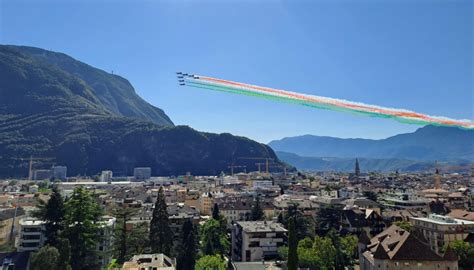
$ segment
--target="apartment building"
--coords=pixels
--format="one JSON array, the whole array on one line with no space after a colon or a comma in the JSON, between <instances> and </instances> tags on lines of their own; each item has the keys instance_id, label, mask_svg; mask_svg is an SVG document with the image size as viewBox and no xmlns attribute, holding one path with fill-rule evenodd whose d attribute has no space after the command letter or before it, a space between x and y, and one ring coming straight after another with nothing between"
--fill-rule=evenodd
<instances>
[{"instance_id":1,"label":"apartment building","mask_svg":"<svg viewBox=\"0 0 474 270\"><path fill-rule=\"evenodd\" d=\"M278 255L278 248L285 245L287 241L287 230L279 223L271 221L243 221L235 223L232 229L232 256L235 261L249 262L254 261L258 261L276 258Z\"/></svg>"},{"instance_id":2,"label":"apartment building","mask_svg":"<svg viewBox=\"0 0 474 270\"><path fill-rule=\"evenodd\" d=\"M36 251L44 245L46 238L44 234L45 226L45 222L34 218L22 218L19 223L20 226L19 231L18 242L17 240L18 246L18 251Z\"/></svg>"},{"instance_id":3,"label":"apartment building","mask_svg":"<svg viewBox=\"0 0 474 270\"><path fill-rule=\"evenodd\" d=\"M474 221L463 220L446 216L434 214L431 214L427 217L414 217L410 218L410 221L414 227L422 232L432 250L439 254L445 245L455 240L464 240L470 232L474 232Z\"/></svg>"}]
</instances>

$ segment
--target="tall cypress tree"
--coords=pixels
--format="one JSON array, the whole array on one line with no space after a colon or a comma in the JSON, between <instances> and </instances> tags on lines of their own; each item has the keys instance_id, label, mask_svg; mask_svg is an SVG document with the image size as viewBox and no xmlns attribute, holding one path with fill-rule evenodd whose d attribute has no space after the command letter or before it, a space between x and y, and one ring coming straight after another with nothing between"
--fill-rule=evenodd
<instances>
[{"instance_id":1,"label":"tall cypress tree","mask_svg":"<svg viewBox=\"0 0 474 270\"><path fill-rule=\"evenodd\" d=\"M262 207L261 208L260 198L261 197L257 196L253 203L251 208L250 219L253 221L263 220L264 214Z\"/></svg>"},{"instance_id":2,"label":"tall cypress tree","mask_svg":"<svg viewBox=\"0 0 474 270\"><path fill-rule=\"evenodd\" d=\"M298 241L296 233L295 219L294 217L290 217L288 221L288 260L287 262L288 270L297 270L298 266L298 256L297 251Z\"/></svg>"},{"instance_id":3,"label":"tall cypress tree","mask_svg":"<svg viewBox=\"0 0 474 270\"><path fill-rule=\"evenodd\" d=\"M59 255L58 265L58 269L65 270L71 270L72 268L70 265L71 259L71 255L70 244L68 239L60 238L58 241L58 248L60 256Z\"/></svg>"},{"instance_id":4,"label":"tall cypress tree","mask_svg":"<svg viewBox=\"0 0 474 270\"><path fill-rule=\"evenodd\" d=\"M115 253L117 257L117 263L121 264L128 259L130 246L129 240L130 234L127 230L127 221L129 221L136 210L131 208L122 208L115 211L114 215L117 219L117 225L115 233Z\"/></svg>"},{"instance_id":5,"label":"tall cypress tree","mask_svg":"<svg viewBox=\"0 0 474 270\"><path fill-rule=\"evenodd\" d=\"M197 250L197 241L196 232L195 228L190 219L187 219L183 225L180 248L178 255L178 260L177 270L194 270L195 266Z\"/></svg>"},{"instance_id":6,"label":"tall cypress tree","mask_svg":"<svg viewBox=\"0 0 474 270\"><path fill-rule=\"evenodd\" d=\"M216 202L213 207L212 218L218 220L219 220L220 216L218 204Z\"/></svg>"},{"instance_id":7,"label":"tall cypress tree","mask_svg":"<svg viewBox=\"0 0 474 270\"><path fill-rule=\"evenodd\" d=\"M165 198L164 192L162 187L160 187L155 205L153 212L152 219L150 223L150 232L149 237L151 249L153 253L162 253L169 256L171 251L172 243L172 233L169 224L169 220Z\"/></svg>"}]
</instances>

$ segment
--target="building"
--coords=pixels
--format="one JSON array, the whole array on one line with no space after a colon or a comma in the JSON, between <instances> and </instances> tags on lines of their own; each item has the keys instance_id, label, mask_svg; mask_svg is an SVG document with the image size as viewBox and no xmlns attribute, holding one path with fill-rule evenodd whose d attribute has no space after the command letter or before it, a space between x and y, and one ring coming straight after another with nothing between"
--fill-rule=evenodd
<instances>
[{"instance_id":1,"label":"building","mask_svg":"<svg viewBox=\"0 0 474 270\"><path fill-rule=\"evenodd\" d=\"M31 218L24 218L19 221L20 229L19 227L18 246L18 251L22 252L23 251L36 251L44 245L46 238L44 234L45 226L45 222L37 219Z\"/></svg>"},{"instance_id":2,"label":"building","mask_svg":"<svg viewBox=\"0 0 474 270\"><path fill-rule=\"evenodd\" d=\"M255 180L250 182L252 182L252 184L251 186L255 189L271 189L273 186L273 182L270 180Z\"/></svg>"},{"instance_id":3,"label":"building","mask_svg":"<svg viewBox=\"0 0 474 270\"><path fill-rule=\"evenodd\" d=\"M149 167L136 167L138 168L134 168L134 178L137 180L147 180L151 178L151 168Z\"/></svg>"},{"instance_id":4,"label":"building","mask_svg":"<svg viewBox=\"0 0 474 270\"><path fill-rule=\"evenodd\" d=\"M112 181L113 173L112 171L102 171L100 177L100 182L110 182Z\"/></svg>"},{"instance_id":5,"label":"building","mask_svg":"<svg viewBox=\"0 0 474 270\"><path fill-rule=\"evenodd\" d=\"M465 220L458 219L446 216L431 214L427 217L412 217L410 221L414 227L422 232L432 250L439 254L444 246L455 240L464 240L468 236L469 232L474 232L474 222Z\"/></svg>"},{"instance_id":6,"label":"building","mask_svg":"<svg viewBox=\"0 0 474 270\"><path fill-rule=\"evenodd\" d=\"M51 179L53 175L52 170L35 170L34 173L34 180L46 180Z\"/></svg>"},{"instance_id":7,"label":"building","mask_svg":"<svg viewBox=\"0 0 474 270\"><path fill-rule=\"evenodd\" d=\"M103 216L100 221L100 225L101 229L99 233L100 234L96 249L99 255L98 259L99 259L102 267L106 266L111 262L113 255L113 245L115 229L116 221L116 217L107 216Z\"/></svg>"},{"instance_id":8,"label":"building","mask_svg":"<svg viewBox=\"0 0 474 270\"><path fill-rule=\"evenodd\" d=\"M427 208L430 200L416 196L412 194L408 193L386 193L378 200L380 200L385 209L400 210L423 210Z\"/></svg>"},{"instance_id":9,"label":"building","mask_svg":"<svg viewBox=\"0 0 474 270\"><path fill-rule=\"evenodd\" d=\"M186 220L190 220L195 226L201 221L200 214L198 210L183 203L174 203L176 204L171 204L167 206L167 210L169 218L169 223L171 231L173 234L173 245L177 248L181 242L182 229L184 224Z\"/></svg>"},{"instance_id":10,"label":"building","mask_svg":"<svg viewBox=\"0 0 474 270\"><path fill-rule=\"evenodd\" d=\"M13 237L11 233L12 231L12 225L13 227L13 233L19 226L19 220L24 217L25 213L24 209L20 207L16 208L12 208L4 209L0 210L0 245L6 244L8 241L13 240L12 237Z\"/></svg>"},{"instance_id":11,"label":"building","mask_svg":"<svg viewBox=\"0 0 474 270\"><path fill-rule=\"evenodd\" d=\"M237 222L232 229L232 256L235 261L249 262L250 261L262 261L262 259L272 259L278 257L278 248L285 245L287 241L287 230L279 223L271 221L244 221L242 222Z\"/></svg>"},{"instance_id":12,"label":"building","mask_svg":"<svg viewBox=\"0 0 474 270\"><path fill-rule=\"evenodd\" d=\"M393 225L371 239L370 240L364 232L359 239L358 248L360 267L361 270L385 270L389 269L426 270L438 269L449 270L458 270L458 258L450 248L441 256L433 251L412 233L406 231L395 225Z\"/></svg>"},{"instance_id":13,"label":"building","mask_svg":"<svg viewBox=\"0 0 474 270\"><path fill-rule=\"evenodd\" d=\"M453 218L470 221L474 221L474 212L460 209L455 209L446 215Z\"/></svg>"},{"instance_id":14,"label":"building","mask_svg":"<svg viewBox=\"0 0 474 270\"><path fill-rule=\"evenodd\" d=\"M341 222L341 231L347 232L359 235L363 230L371 235L375 235L381 232L385 229L385 223L381 215L375 210L371 209L367 209L355 207L351 209L345 209L342 211Z\"/></svg>"},{"instance_id":15,"label":"building","mask_svg":"<svg viewBox=\"0 0 474 270\"><path fill-rule=\"evenodd\" d=\"M67 178L67 167L65 166L53 166L52 169L53 178L56 179L62 180L66 180Z\"/></svg>"},{"instance_id":16,"label":"building","mask_svg":"<svg viewBox=\"0 0 474 270\"><path fill-rule=\"evenodd\" d=\"M26 251L35 251L43 247L46 241L45 230L45 221L40 220L33 218L22 218L20 222L19 234L17 242L19 252ZM103 216L100 221L100 225L101 229L98 236L99 241L96 248L99 254L99 258L102 267L108 266L112 258L113 244L113 239L116 220L114 217L107 216Z\"/></svg>"},{"instance_id":17,"label":"building","mask_svg":"<svg viewBox=\"0 0 474 270\"><path fill-rule=\"evenodd\" d=\"M176 270L176 264L175 260L170 258L163 254L139 254L141 255L136 255L131 258L130 261L124 263L122 269L123 270Z\"/></svg>"},{"instance_id":18,"label":"building","mask_svg":"<svg viewBox=\"0 0 474 270\"><path fill-rule=\"evenodd\" d=\"M199 199L199 209L202 215L210 215L213 207L213 196L210 192L206 192L201 195Z\"/></svg>"},{"instance_id":19,"label":"building","mask_svg":"<svg viewBox=\"0 0 474 270\"><path fill-rule=\"evenodd\" d=\"M228 196L215 201L218 205L219 211L226 219L229 225L237 221L244 221L250 219L251 210L253 203L254 197L242 197ZM270 219L275 216L275 212L274 207L272 201L264 199L260 201L261 210L262 209L266 218Z\"/></svg>"}]
</instances>

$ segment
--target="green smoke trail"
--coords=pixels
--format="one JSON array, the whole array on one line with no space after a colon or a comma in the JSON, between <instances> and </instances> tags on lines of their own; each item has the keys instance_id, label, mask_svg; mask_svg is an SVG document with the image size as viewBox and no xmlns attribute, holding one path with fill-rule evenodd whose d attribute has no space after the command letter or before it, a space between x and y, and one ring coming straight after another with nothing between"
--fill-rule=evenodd
<instances>
[{"instance_id":1,"label":"green smoke trail","mask_svg":"<svg viewBox=\"0 0 474 270\"><path fill-rule=\"evenodd\" d=\"M336 111L348 113L355 115L361 115L380 118L393 119L405 124L427 125L446 126L441 124L434 122L406 118L394 115L388 115L375 112L371 112L354 109L345 108L330 104L318 103L284 97L258 92L250 91L236 87L219 85L195 80L188 80L185 81L188 86L216 91L243 95L257 97L279 102L302 105L313 108ZM467 129L469 128L459 127L463 129Z\"/></svg>"}]
</instances>

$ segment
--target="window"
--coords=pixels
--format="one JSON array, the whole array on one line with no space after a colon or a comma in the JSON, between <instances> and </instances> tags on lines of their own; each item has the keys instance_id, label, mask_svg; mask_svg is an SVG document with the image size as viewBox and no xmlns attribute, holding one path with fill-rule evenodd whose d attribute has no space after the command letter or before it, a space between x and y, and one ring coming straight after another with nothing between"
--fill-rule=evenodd
<instances>
[{"instance_id":1,"label":"window","mask_svg":"<svg viewBox=\"0 0 474 270\"><path fill-rule=\"evenodd\" d=\"M23 227L23 232L40 232L41 230L41 228L33 228L25 227L24 229Z\"/></svg>"},{"instance_id":2,"label":"window","mask_svg":"<svg viewBox=\"0 0 474 270\"><path fill-rule=\"evenodd\" d=\"M27 240L39 240L41 237L41 235L37 234L39 235L24 235L23 234L22 239Z\"/></svg>"},{"instance_id":3,"label":"window","mask_svg":"<svg viewBox=\"0 0 474 270\"><path fill-rule=\"evenodd\" d=\"M249 247L258 247L259 245L259 241L251 241L249 245Z\"/></svg>"}]
</instances>

